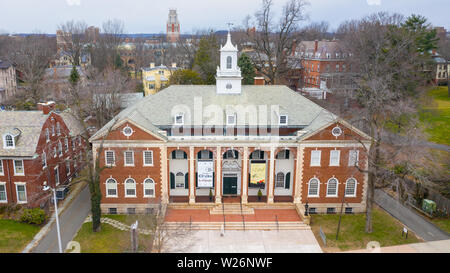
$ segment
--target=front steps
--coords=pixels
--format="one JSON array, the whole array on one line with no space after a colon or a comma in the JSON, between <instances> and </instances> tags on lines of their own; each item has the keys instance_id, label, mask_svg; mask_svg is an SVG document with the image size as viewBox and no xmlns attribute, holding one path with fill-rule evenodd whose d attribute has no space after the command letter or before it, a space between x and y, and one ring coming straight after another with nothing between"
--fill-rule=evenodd
<instances>
[{"instance_id":1,"label":"front steps","mask_svg":"<svg viewBox=\"0 0 450 273\"><path fill-rule=\"evenodd\" d=\"M165 222L167 229L172 230L180 229L191 230L221 230L224 225L224 230L289 230L310 230L310 226L307 225L302 222L295 221L297 222L278 222L245 222L245 228L243 222L225 222L225 227L223 222L191 222L193 223L185 222Z\"/></svg>"},{"instance_id":2,"label":"front steps","mask_svg":"<svg viewBox=\"0 0 450 273\"><path fill-rule=\"evenodd\" d=\"M213 215L223 215L221 214L230 215L239 215L243 214L244 215L254 214L254 209L249 207L245 205L242 205L242 211L240 203L224 203L222 207L222 205L218 205L210 209L210 214Z\"/></svg>"}]
</instances>

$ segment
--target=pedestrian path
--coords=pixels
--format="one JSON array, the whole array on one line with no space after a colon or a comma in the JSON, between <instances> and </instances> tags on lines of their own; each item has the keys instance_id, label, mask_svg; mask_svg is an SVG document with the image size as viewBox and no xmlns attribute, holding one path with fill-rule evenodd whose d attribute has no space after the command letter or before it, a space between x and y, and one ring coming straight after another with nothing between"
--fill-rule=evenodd
<instances>
[{"instance_id":1,"label":"pedestrian path","mask_svg":"<svg viewBox=\"0 0 450 273\"><path fill-rule=\"evenodd\" d=\"M120 230L127 231L131 229L131 227L121 222L110 218L104 217L103 216L100 220L102 224L103 223L108 224L115 228L119 229ZM138 228L137 230L139 234L150 235L151 233L151 231L146 229L140 229ZM83 223L92 222L92 218L90 214Z\"/></svg>"}]
</instances>

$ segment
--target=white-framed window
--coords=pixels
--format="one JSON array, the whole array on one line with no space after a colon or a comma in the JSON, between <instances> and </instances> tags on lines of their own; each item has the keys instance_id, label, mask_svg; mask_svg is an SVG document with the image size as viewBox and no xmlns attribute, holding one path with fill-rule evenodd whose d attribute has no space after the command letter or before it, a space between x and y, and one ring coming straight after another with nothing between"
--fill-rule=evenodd
<instances>
[{"instance_id":1,"label":"white-framed window","mask_svg":"<svg viewBox=\"0 0 450 273\"><path fill-rule=\"evenodd\" d=\"M58 152L59 156L62 156L63 154L62 145L60 141L58 141Z\"/></svg>"},{"instance_id":2,"label":"white-framed window","mask_svg":"<svg viewBox=\"0 0 450 273\"><path fill-rule=\"evenodd\" d=\"M5 134L3 138L3 148L6 149L11 149L15 148L15 143L13 135L9 134Z\"/></svg>"},{"instance_id":3,"label":"white-framed window","mask_svg":"<svg viewBox=\"0 0 450 273\"><path fill-rule=\"evenodd\" d=\"M106 181L106 197L117 197L117 182L116 180L112 178L108 178Z\"/></svg>"},{"instance_id":4,"label":"white-framed window","mask_svg":"<svg viewBox=\"0 0 450 273\"><path fill-rule=\"evenodd\" d=\"M123 128L122 133L126 136L128 137L132 135L134 131L133 130L131 127L127 126Z\"/></svg>"},{"instance_id":5,"label":"white-framed window","mask_svg":"<svg viewBox=\"0 0 450 273\"><path fill-rule=\"evenodd\" d=\"M17 201L19 203L27 203L27 202L26 183L22 182L17 182L15 183L16 187Z\"/></svg>"},{"instance_id":6,"label":"white-framed window","mask_svg":"<svg viewBox=\"0 0 450 273\"><path fill-rule=\"evenodd\" d=\"M275 187L281 188L284 188L285 180L285 176L283 172L279 172L276 174Z\"/></svg>"},{"instance_id":7,"label":"white-framed window","mask_svg":"<svg viewBox=\"0 0 450 273\"><path fill-rule=\"evenodd\" d=\"M227 58L227 69L231 69L232 67L232 58L233 57L229 56Z\"/></svg>"},{"instance_id":8,"label":"white-framed window","mask_svg":"<svg viewBox=\"0 0 450 273\"><path fill-rule=\"evenodd\" d=\"M46 142L49 142L50 140L49 129L47 128L46 127L45 132Z\"/></svg>"},{"instance_id":9,"label":"white-framed window","mask_svg":"<svg viewBox=\"0 0 450 273\"><path fill-rule=\"evenodd\" d=\"M56 166L54 169L55 184L57 187L60 183L59 168L59 166Z\"/></svg>"},{"instance_id":10,"label":"white-framed window","mask_svg":"<svg viewBox=\"0 0 450 273\"><path fill-rule=\"evenodd\" d=\"M4 175L3 161L0 159L0 175Z\"/></svg>"},{"instance_id":11,"label":"white-framed window","mask_svg":"<svg viewBox=\"0 0 450 273\"><path fill-rule=\"evenodd\" d=\"M71 141L72 150L74 151L75 150L76 140L75 138L72 138Z\"/></svg>"},{"instance_id":12,"label":"white-framed window","mask_svg":"<svg viewBox=\"0 0 450 273\"><path fill-rule=\"evenodd\" d=\"M68 152L69 149L68 138L65 138L64 140L64 144L65 152Z\"/></svg>"},{"instance_id":13,"label":"white-framed window","mask_svg":"<svg viewBox=\"0 0 450 273\"><path fill-rule=\"evenodd\" d=\"M56 125L52 124L52 136L56 135L55 134L55 126Z\"/></svg>"},{"instance_id":14,"label":"white-framed window","mask_svg":"<svg viewBox=\"0 0 450 273\"><path fill-rule=\"evenodd\" d=\"M316 178L312 178L308 183L308 197L318 197L319 195L319 191L320 183L318 179Z\"/></svg>"},{"instance_id":15,"label":"white-framed window","mask_svg":"<svg viewBox=\"0 0 450 273\"><path fill-rule=\"evenodd\" d=\"M0 203L7 203L7 197L6 186L6 182L0 182Z\"/></svg>"},{"instance_id":16,"label":"white-framed window","mask_svg":"<svg viewBox=\"0 0 450 273\"><path fill-rule=\"evenodd\" d=\"M105 164L111 166L115 165L115 155L114 151L110 150L106 150L108 151L105 151Z\"/></svg>"},{"instance_id":17,"label":"white-framed window","mask_svg":"<svg viewBox=\"0 0 450 273\"><path fill-rule=\"evenodd\" d=\"M174 160L175 159L185 159L185 152L182 150L176 150L174 154L175 156Z\"/></svg>"},{"instance_id":18,"label":"white-framed window","mask_svg":"<svg viewBox=\"0 0 450 273\"><path fill-rule=\"evenodd\" d=\"M179 115L178 113L175 117L175 125L183 125L184 123L184 116L181 112Z\"/></svg>"},{"instance_id":19,"label":"white-framed window","mask_svg":"<svg viewBox=\"0 0 450 273\"><path fill-rule=\"evenodd\" d=\"M155 197L155 184L153 179L149 178L148 178L146 179L145 179L143 184L144 192L144 197Z\"/></svg>"},{"instance_id":20,"label":"white-framed window","mask_svg":"<svg viewBox=\"0 0 450 273\"><path fill-rule=\"evenodd\" d=\"M178 172L177 174L176 172L175 181L175 187L178 188L185 188L185 177L183 173L182 172Z\"/></svg>"},{"instance_id":21,"label":"white-framed window","mask_svg":"<svg viewBox=\"0 0 450 273\"><path fill-rule=\"evenodd\" d=\"M56 126L57 135L60 135L61 133L61 129L59 121L58 123L57 121Z\"/></svg>"},{"instance_id":22,"label":"white-framed window","mask_svg":"<svg viewBox=\"0 0 450 273\"><path fill-rule=\"evenodd\" d=\"M144 166L153 166L153 151L147 150L148 151L143 151L143 160Z\"/></svg>"},{"instance_id":23,"label":"white-framed window","mask_svg":"<svg viewBox=\"0 0 450 273\"><path fill-rule=\"evenodd\" d=\"M340 162L340 150L331 150L330 153L330 164L328 165L333 166L339 166Z\"/></svg>"},{"instance_id":24,"label":"white-framed window","mask_svg":"<svg viewBox=\"0 0 450 273\"><path fill-rule=\"evenodd\" d=\"M286 126L288 125L288 116L286 115L280 115L279 120L279 125Z\"/></svg>"},{"instance_id":25,"label":"white-framed window","mask_svg":"<svg viewBox=\"0 0 450 273\"><path fill-rule=\"evenodd\" d=\"M24 174L24 164L23 160L15 160L13 161L14 169L14 173L15 175L19 175L23 176Z\"/></svg>"},{"instance_id":26,"label":"white-framed window","mask_svg":"<svg viewBox=\"0 0 450 273\"><path fill-rule=\"evenodd\" d=\"M283 150L282 150L276 155L276 159L289 159L290 154L289 150L285 149Z\"/></svg>"},{"instance_id":27,"label":"white-framed window","mask_svg":"<svg viewBox=\"0 0 450 273\"><path fill-rule=\"evenodd\" d=\"M321 150L312 150L311 153L311 165L309 166L320 166L321 158Z\"/></svg>"},{"instance_id":28,"label":"white-framed window","mask_svg":"<svg viewBox=\"0 0 450 273\"><path fill-rule=\"evenodd\" d=\"M127 166L134 166L134 152L132 151L125 151L124 154L124 165Z\"/></svg>"},{"instance_id":29,"label":"white-framed window","mask_svg":"<svg viewBox=\"0 0 450 273\"><path fill-rule=\"evenodd\" d=\"M135 180L131 178L127 178L125 182L125 197L136 197L136 184Z\"/></svg>"},{"instance_id":30,"label":"white-framed window","mask_svg":"<svg viewBox=\"0 0 450 273\"><path fill-rule=\"evenodd\" d=\"M47 157L45 151L42 153L42 164L43 168L47 167Z\"/></svg>"},{"instance_id":31,"label":"white-framed window","mask_svg":"<svg viewBox=\"0 0 450 273\"><path fill-rule=\"evenodd\" d=\"M330 178L327 183L327 192L326 196L329 197L335 197L337 196L338 184L338 180L335 178Z\"/></svg>"},{"instance_id":32,"label":"white-framed window","mask_svg":"<svg viewBox=\"0 0 450 273\"><path fill-rule=\"evenodd\" d=\"M356 191L357 183L356 179L352 178L348 178L350 179L347 179L345 189L345 196L348 197L355 197L356 195Z\"/></svg>"},{"instance_id":33,"label":"white-framed window","mask_svg":"<svg viewBox=\"0 0 450 273\"><path fill-rule=\"evenodd\" d=\"M232 126L236 125L236 114L231 114L233 115L227 115L227 126Z\"/></svg>"},{"instance_id":34,"label":"white-framed window","mask_svg":"<svg viewBox=\"0 0 450 273\"><path fill-rule=\"evenodd\" d=\"M77 161L78 159L76 155L74 157L73 163L74 167L74 171L76 171L77 167Z\"/></svg>"},{"instance_id":35,"label":"white-framed window","mask_svg":"<svg viewBox=\"0 0 450 273\"><path fill-rule=\"evenodd\" d=\"M81 146L82 142L81 136L78 136L78 146Z\"/></svg>"},{"instance_id":36,"label":"white-framed window","mask_svg":"<svg viewBox=\"0 0 450 273\"><path fill-rule=\"evenodd\" d=\"M57 150L56 145L53 149L54 158L55 157L57 156Z\"/></svg>"},{"instance_id":37,"label":"white-framed window","mask_svg":"<svg viewBox=\"0 0 450 273\"><path fill-rule=\"evenodd\" d=\"M358 165L359 157L359 150L350 150L349 153L348 166L356 166Z\"/></svg>"},{"instance_id":38,"label":"white-framed window","mask_svg":"<svg viewBox=\"0 0 450 273\"><path fill-rule=\"evenodd\" d=\"M70 174L70 161L68 160L67 159L65 164L66 168L66 176L69 176Z\"/></svg>"}]
</instances>

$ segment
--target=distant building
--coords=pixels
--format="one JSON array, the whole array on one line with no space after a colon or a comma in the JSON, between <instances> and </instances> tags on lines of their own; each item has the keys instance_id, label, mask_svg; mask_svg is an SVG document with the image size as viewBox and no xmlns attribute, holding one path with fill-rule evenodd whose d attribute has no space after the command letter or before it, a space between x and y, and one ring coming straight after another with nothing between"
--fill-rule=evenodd
<instances>
[{"instance_id":1,"label":"distant building","mask_svg":"<svg viewBox=\"0 0 450 273\"><path fill-rule=\"evenodd\" d=\"M432 58L434 63L432 71L432 79L435 85L447 85L448 83L448 76L450 72L450 66L447 61L442 56L437 53L433 53Z\"/></svg>"},{"instance_id":2,"label":"distant building","mask_svg":"<svg viewBox=\"0 0 450 273\"><path fill-rule=\"evenodd\" d=\"M177 13L178 12L174 9L170 9L169 11L169 15L167 23L167 41L173 43L174 43L178 41L180 37L180 24L178 20Z\"/></svg>"},{"instance_id":3,"label":"distant building","mask_svg":"<svg viewBox=\"0 0 450 273\"><path fill-rule=\"evenodd\" d=\"M72 35L73 34L64 32L61 30L57 30L56 34L57 48L58 52L61 51L68 51L72 46Z\"/></svg>"},{"instance_id":4,"label":"distant building","mask_svg":"<svg viewBox=\"0 0 450 273\"><path fill-rule=\"evenodd\" d=\"M46 88L47 91L51 91L51 93L46 94L48 98L57 99L55 100L63 99L66 93L67 89L69 85L69 79L73 66L71 65L67 65L63 66L56 66L46 69L44 75L44 79L43 83L50 88ZM86 78L86 76L83 68L77 65L76 68L80 77L79 82L84 85Z\"/></svg>"},{"instance_id":5,"label":"distant building","mask_svg":"<svg viewBox=\"0 0 450 273\"><path fill-rule=\"evenodd\" d=\"M170 77L174 71L178 69L175 62L169 67L163 65L155 67L155 63L150 63L150 67L142 68L142 73L143 85L145 96L151 95L156 93L167 85L169 81Z\"/></svg>"},{"instance_id":6,"label":"distant building","mask_svg":"<svg viewBox=\"0 0 450 273\"><path fill-rule=\"evenodd\" d=\"M16 70L13 64L7 61L4 61L0 60L0 104L4 103L15 95L17 88L16 74Z\"/></svg>"},{"instance_id":7,"label":"distant building","mask_svg":"<svg viewBox=\"0 0 450 273\"><path fill-rule=\"evenodd\" d=\"M85 32L86 38L87 41L95 44L97 42L99 35L99 28L97 27L91 26L87 28Z\"/></svg>"}]
</instances>

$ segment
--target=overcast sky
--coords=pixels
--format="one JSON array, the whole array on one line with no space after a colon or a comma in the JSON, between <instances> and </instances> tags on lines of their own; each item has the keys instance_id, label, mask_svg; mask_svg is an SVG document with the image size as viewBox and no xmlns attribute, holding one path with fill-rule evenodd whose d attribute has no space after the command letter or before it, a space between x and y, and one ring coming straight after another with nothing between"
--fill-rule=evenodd
<instances>
[{"instance_id":1,"label":"overcast sky","mask_svg":"<svg viewBox=\"0 0 450 273\"><path fill-rule=\"evenodd\" d=\"M194 30L210 28L218 29L227 29L226 23L230 22L240 25L246 15L253 15L260 5L262 0L129 0L0 0L0 9L2 16L0 23L0 31L11 33L28 33L38 31L48 33L55 33L57 25L70 19L83 20L89 25L101 26L102 22L113 17L125 21L126 33L159 33L164 32L169 8L177 8L182 33L189 33ZM450 0L309 0L310 4L307 10L311 21L328 21L334 30L341 22L351 18L355 19L377 11L389 11L409 15L414 13L426 16L434 26L443 26L450 30ZM287 0L274 0L275 6L275 11L279 14L283 5Z\"/></svg>"}]
</instances>

